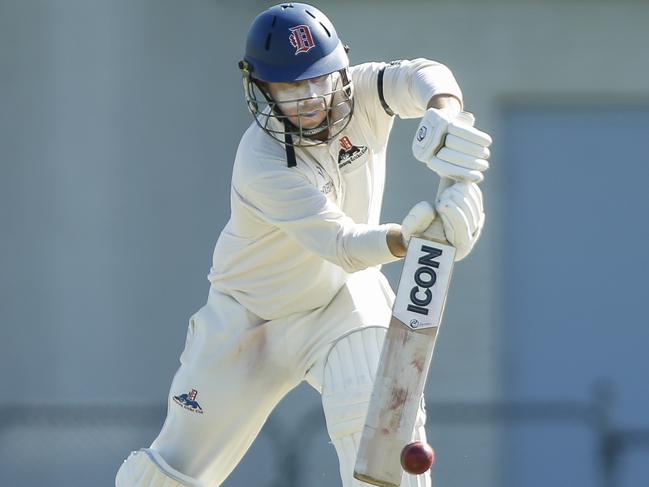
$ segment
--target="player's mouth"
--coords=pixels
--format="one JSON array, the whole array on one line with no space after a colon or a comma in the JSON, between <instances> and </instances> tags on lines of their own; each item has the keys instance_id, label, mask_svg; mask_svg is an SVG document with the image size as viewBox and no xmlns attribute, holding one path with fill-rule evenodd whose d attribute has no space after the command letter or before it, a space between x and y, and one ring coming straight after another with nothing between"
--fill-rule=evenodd
<instances>
[{"instance_id":1,"label":"player's mouth","mask_svg":"<svg viewBox=\"0 0 649 487\"><path fill-rule=\"evenodd\" d=\"M299 116L304 117L312 117L316 116L321 115L324 111L321 106L312 106L310 107L305 107L301 110L299 112Z\"/></svg>"},{"instance_id":2,"label":"player's mouth","mask_svg":"<svg viewBox=\"0 0 649 487\"><path fill-rule=\"evenodd\" d=\"M298 115L304 117L311 117L316 116L322 114L325 110L323 103L319 102L313 103L307 103L301 106L298 111Z\"/></svg>"}]
</instances>

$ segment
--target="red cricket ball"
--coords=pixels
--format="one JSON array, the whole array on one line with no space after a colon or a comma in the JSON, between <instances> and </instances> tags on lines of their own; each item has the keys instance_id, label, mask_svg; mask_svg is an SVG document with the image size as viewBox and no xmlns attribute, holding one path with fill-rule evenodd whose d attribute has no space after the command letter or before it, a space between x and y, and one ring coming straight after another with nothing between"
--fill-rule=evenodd
<instances>
[{"instance_id":1,"label":"red cricket ball","mask_svg":"<svg viewBox=\"0 0 649 487\"><path fill-rule=\"evenodd\" d=\"M401 465L406 472L412 474L421 474L427 471L435 461L435 455L434 451L430 445L419 441L415 441L410 443L403 448L401 454Z\"/></svg>"}]
</instances>

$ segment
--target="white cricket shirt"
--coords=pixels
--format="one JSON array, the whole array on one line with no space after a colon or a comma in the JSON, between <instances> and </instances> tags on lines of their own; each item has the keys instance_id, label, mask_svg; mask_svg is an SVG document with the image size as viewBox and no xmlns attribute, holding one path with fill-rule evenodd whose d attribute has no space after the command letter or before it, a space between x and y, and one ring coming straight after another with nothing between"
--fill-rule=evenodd
<instances>
[{"instance_id":1,"label":"white cricket shirt","mask_svg":"<svg viewBox=\"0 0 649 487\"><path fill-rule=\"evenodd\" d=\"M424 59L389 63L368 63L350 67L350 73L354 87L354 111L350 122L344 131L328 143L295 149L297 167L287 167L285 148L252 123L241 139L234 163L231 192L231 216L215 246L209 280L216 289L231 296L253 313L268 320L327 305L351 273L396 260L387 247L386 236L389 225L379 225L384 186L387 142L395 118L388 114L379 97L378 82L379 73L383 68L383 97L389 109L402 118L422 117L431 97L438 94L450 94L462 99L461 91L449 69L439 63Z\"/></svg>"}]
</instances>

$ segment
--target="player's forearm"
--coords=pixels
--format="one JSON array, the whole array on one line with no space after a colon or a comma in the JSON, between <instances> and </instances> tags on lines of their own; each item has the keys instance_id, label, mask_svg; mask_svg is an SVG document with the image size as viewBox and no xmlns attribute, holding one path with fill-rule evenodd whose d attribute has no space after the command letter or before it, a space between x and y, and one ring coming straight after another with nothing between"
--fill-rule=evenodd
<instances>
[{"instance_id":1,"label":"player's forearm","mask_svg":"<svg viewBox=\"0 0 649 487\"><path fill-rule=\"evenodd\" d=\"M308 250L319 255L324 259L342 268L347 272L352 273L371 267L385 264L397 260L404 254L393 252L389 245L400 237L400 226L395 224L387 224L377 225L357 223L345 215L334 205L328 204L326 208L308 215L304 214L299 218L288 220L273 220L273 224L277 226L289 236L297 241ZM388 238L387 234L394 234L396 230L397 236Z\"/></svg>"},{"instance_id":2,"label":"player's forearm","mask_svg":"<svg viewBox=\"0 0 649 487\"><path fill-rule=\"evenodd\" d=\"M308 181L295 172L281 170L260 176L247 183L239 201L254 215L264 221L280 229L307 249L348 272L354 272L370 267L384 264L398 259L399 255L392 252L388 245L386 234L392 230L393 225L373 225L356 223L342 212L338 206L330 201Z\"/></svg>"},{"instance_id":3,"label":"player's forearm","mask_svg":"<svg viewBox=\"0 0 649 487\"><path fill-rule=\"evenodd\" d=\"M392 224L377 225L355 224L338 234L338 251L336 256L337 264L348 272L355 272L373 266L385 264L394 261L403 256L396 254L390 246L395 237L388 237L396 232L400 239L400 225Z\"/></svg>"}]
</instances>

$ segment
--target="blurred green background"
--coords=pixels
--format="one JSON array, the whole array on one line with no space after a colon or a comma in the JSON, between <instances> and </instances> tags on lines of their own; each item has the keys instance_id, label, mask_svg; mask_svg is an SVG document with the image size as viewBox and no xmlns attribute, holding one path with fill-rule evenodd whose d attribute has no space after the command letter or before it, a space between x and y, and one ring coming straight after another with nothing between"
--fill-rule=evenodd
<instances>
[{"instance_id":1,"label":"blurred green background","mask_svg":"<svg viewBox=\"0 0 649 487\"><path fill-rule=\"evenodd\" d=\"M466 108L476 114L478 126L493 135L492 167L484 184L488 224L474 253L457 267L427 388L429 437L439 456L433 473L435 486L523 487L641 486L649 480L649 388L647 384L649 233L649 3L645 1L547 0L338 1L312 2L332 19L341 38L351 46L351 63L421 57L437 59L451 67L464 91ZM163 422L167 392L184 340L187 318L205 302L213 245L229 214L229 181L238 139L251 121L244 105L238 68L246 32L255 15L275 2L195 0L0 0L0 484L8 486L110 486L119 464L130 450L149 445ZM340 485L334 450L328 441L317 393L300 386L282 402L245 458L224 486L317 487ZM433 196L437 178L411 156L410 145L417 120L397 121L391 141L383 221L400 221L413 203ZM399 263L384 268L394 286L398 283Z\"/></svg>"}]
</instances>

